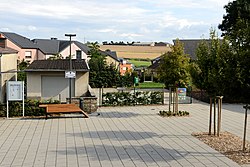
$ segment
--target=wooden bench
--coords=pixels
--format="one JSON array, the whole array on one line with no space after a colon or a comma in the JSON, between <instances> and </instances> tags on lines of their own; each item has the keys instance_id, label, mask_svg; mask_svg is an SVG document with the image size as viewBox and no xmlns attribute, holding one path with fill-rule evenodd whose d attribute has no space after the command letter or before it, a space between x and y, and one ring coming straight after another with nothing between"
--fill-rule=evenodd
<instances>
[{"instance_id":1,"label":"wooden bench","mask_svg":"<svg viewBox=\"0 0 250 167\"><path fill-rule=\"evenodd\" d=\"M64 113L62 114L71 113L81 113L83 114L85 118L89 118L88 114L86 113L80 108L74 104L40 104L42 105L38 105L40 106L38 107L45 108L46 114L46 119L48 118L48 114L55 114Z\"/></svg>"}]
</instances>

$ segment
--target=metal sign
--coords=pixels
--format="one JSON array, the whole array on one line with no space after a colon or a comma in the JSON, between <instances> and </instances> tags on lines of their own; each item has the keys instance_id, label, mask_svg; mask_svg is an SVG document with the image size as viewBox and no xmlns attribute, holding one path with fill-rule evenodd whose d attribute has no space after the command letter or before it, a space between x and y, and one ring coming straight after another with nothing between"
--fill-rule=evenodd
<instances>
[{"instance_id":1,"label":"metal sign","mask_svg":"<svg viewBox=\"0 0 250 167\"><path fill-rule=\"evenodd\" d=\"M186 88L178 88L178 100L186 100L186 92L187 92Z\"/></svg>"},{"instance_id":2,"label":"metal sign","mask_svg":"<svg viewBox=\"0 0 250 167\"><path fill-rule=\"evenodd\" d=\"M7 118L9 118L9 101L22 101L22 105L23 115L24 118L24 82L22 81L7 81L7 88L6 86L7 90Z\"/></svg>"},{"instance_id":3,"label":"metal sign","mask_svg":"<svg viewBox=\"0 0 250 167\"><path fill-rule=\"evenodd\" d=\"M65 71L65 78L76 78L76 72L74 71Z\"/></svg>"},{"instance_id":4,"label":"metal sign","mask_svg":"<svg viewBox=\"0 0 250 167\"><path fill-rule=\"evenodd\" d=\"M7 100L10 101L19 101L23 100L23 82L21 81L8 81L7 84Z\"/></svg>"}]
</instances>

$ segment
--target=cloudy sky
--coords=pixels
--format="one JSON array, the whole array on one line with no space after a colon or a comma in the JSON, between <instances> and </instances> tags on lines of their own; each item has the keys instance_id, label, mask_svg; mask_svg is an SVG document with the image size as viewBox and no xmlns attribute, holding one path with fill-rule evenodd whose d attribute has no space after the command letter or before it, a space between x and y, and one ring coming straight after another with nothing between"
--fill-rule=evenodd
<instances>
[{"instance_id":1,"label":"cloudy sky","mask_svg":"<svg viewBox=\"0 0 250 167\"><path fill-rule=\"evenodd\" d=\"M76 33L77 37L73 39L81 41L96 41L100 42L107 41L159 41L171 42L175 38L183 39L204 38L208 37L210 27L217 28L218 24L222 21L223 14L225 14L224 6L228 4L229 0L0 0L0 31L14 32L32 39L37 38L48 38L55 37L59 39L68 39L63 35L66 33Z\"/></svg>"}]
</instances>

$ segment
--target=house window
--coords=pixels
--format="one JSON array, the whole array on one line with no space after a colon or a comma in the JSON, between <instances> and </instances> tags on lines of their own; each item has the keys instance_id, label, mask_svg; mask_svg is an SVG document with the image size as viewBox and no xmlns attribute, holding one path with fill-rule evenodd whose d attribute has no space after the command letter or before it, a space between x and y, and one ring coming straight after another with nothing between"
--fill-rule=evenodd
<instances>
[{"instance_id":1,"label":"house window","mask_svg":"<svg viewBox=\"0 0 250 167\"><path fill-rule=\"evenodd\" d=\"M25 51L25 59L31 59L32 57L32 52L30 51Z\"/></svg>"},{"instance_id":2,"label":"house window","mask_svg":"<svg viewBox=\"0 0 250 167\"><path fill-rule=\"evenodd\" d=\"M82 54L81 50L77 50L76 53L76 59L82 59Z\"/></svg>"},{"instance_id":3,"label":"house window","mask_svg":"<svg viewBox=\"0 0 250 167\"><path fill-rule=\"evenodd\" d=\"M125 71L128 69L125 67L121 68Z\"/></svg>"}]
</instances>

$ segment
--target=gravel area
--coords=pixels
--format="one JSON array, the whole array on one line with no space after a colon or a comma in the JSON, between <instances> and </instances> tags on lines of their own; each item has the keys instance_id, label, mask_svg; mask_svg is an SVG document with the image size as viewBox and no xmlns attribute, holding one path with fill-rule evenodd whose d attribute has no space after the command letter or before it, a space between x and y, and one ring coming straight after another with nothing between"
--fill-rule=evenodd
<instances>
[{"instance_id":1,"label":"gravel area","mask_svg":"<svg viewBox=\"0 0 250 167\"><path fill-rule=\"evenodd\" d=\"M212 148L218 151L234 161L241 165L246 164L250 164L250 142L247 141L246 144L246 151L244 152L242 151L243 145L243 140L239 137L235 135L228 132L222 132L219 137L212 135L208 135L208 133L202 132L200 133L193 133L192 135L196 137L208 145Z\"/></svg>"}]
</instances>

